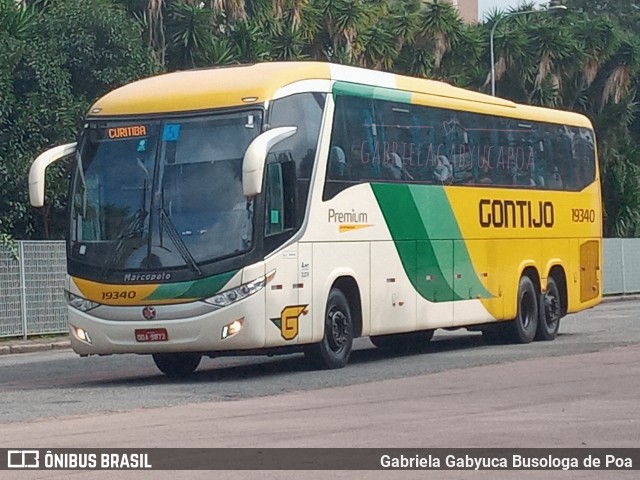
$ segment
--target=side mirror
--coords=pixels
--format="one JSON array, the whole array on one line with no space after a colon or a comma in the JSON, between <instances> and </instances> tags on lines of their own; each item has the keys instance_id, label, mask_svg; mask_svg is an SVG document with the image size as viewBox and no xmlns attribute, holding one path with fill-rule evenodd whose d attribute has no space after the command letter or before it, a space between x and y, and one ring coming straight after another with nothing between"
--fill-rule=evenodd
<instances>
[{"instance_id":1,"label":"side mirror","mask_svg":"<svg viewBox=\"0 0 640 480\"><path fill-rule=\"evenodd\" d=\"M52 148L44 152L35 159L30 168L28 181L30 202L33 207L40 207L44 206L45 198L45 172L47 167L51 164L63 158L75 154L77 143L71 143Z\"/></svg>"},{"instance_id":2,"label":"side mirror","mask_svg":"<svg viewBox=\"0 0 640 480\"><path fill-rule=\"evenodd\" d=\"M296 133L297 127L290 126L288 127L280 127L269 130L261 134L252 141L245 152L242 169L242 177L243 195L248 198L252 198L261 193L263 176L266 157L271 148L280 142L290 137Z\"/></svg>"}]
</instances>

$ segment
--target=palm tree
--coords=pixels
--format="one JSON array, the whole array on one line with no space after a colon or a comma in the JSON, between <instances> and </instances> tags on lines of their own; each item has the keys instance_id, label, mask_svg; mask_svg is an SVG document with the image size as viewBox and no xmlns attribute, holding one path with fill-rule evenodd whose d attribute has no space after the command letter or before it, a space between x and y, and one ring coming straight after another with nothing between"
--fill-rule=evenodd
<instances>
[{"instance_id":1,"label":"palm tree","mask_svg":"<svg viewBox=\"0 0 640 480\"><path fill-rule=\"evenodd\" d=\"M485 59L486 47L488 40L487 33L481 24L465 24L460 32L456 45L443 59L442 72L444 77L450 82L456 85L469 88L480 88L486 76L486 67L487 63Z\"/></svg>"},{"instance_id":2,"label":"palm tree","mask_svg":"<svg viewBox=\"0 0 640 480\"><path fill-rule=\"evenodd\" d=\"M604 209L605 219L604 235L608 237L634 237L640 235L640 210L637 205L640 197L640 183L638 179L640 175L640 149L636 147L628 147L620 151L608 152L606 166L602 171Z\"/></svg>"},{"instance_id":3,"label":"palm tree","mask_svg":"<svg viewBox=\"0 0 640 480\"><path fill-rule=\"evenodd\" d=\"M496 88L502 96L519 101L524 101L526 95L522 77L531 77L535 69L535 49L529 41L525 28L527 14L501 22L495 30L494 39L494 45L496 60L494 70ZM489 17L485 26L488 39L491 28L505 15L500 11L495 10ZM487 89L491 81L491 72L488 72L483 88Z\"/></svg>"},{"instance_id":4,"label":"palm tree","mask_svg":"<svg viewBox=\"0 0 640 480\"><path fill-rule=\"evenodd\" d=\"M433 73L435 77L441 78L441 66L443 58L450 50L458 45L460 38L460 33L463 28L463 23L456 9L451 3L441 0L432 0L432 2L427 3L423 6L419 20L420 22L416 37L416 42L418 46L424 46L428 45L433 51Z\"/></svg>"},{"instance_id":5,"label":"palm tree","mask_svg":"<svg viewBox=\"0 0 640 480\"><path fill-rule=\"evenodd\" d=\"M637 76L640 64L640 44L629 39L625 39L621 43L618 49L609 62L608 69L609 69L602 92L600 107L601 111L609 102L620 103L630 90Z\"/></svg>"},{"instance_id":6,"label":"palm tree","mask_svg":"<svg viewBox=\"0 0 640 480\"><path fill-rule=\"evenodd\" d=\"M23 40L27 38L31 30L34 26L35 19L38 12L38 5L30 5L12 0L0 0L0 22L1 30L10 36L19 40Z\"/></svg>"},{"instance_id":7,"label":"palm tree","mask_svg":"<svg viewBox=\"0 0 640 480\"><path fill-rule=\"evenodd\" d=\"M530 33L528 35L531 40L531 48L536 50L536 59L535 76L528 79L525 85L527 96L527 103L535 103L550 106L555 106L561 103L561 96L564 88L563 81L566 76L566 72L574 68L582 63L582 53L570 30L562 27L560 23L553 17L547 15L531 25L528 29Z\"/></svg>"},{"instance_id":8,"label":"palm tree","mask_svg":"<svg viewBox=\"0 0 640 480\"><path fill-rule=\"evenodd\" d=\"M231 21L245 20L247 16L245 5L245 0L210 0L210 6L214 11L226 14ZM197 0L184 0L191 3L201 3Z\"/></svg>"},{"instance_id":9,"label":"palm tree","mask_svg":"<svg viewBox=\"0 0 640 480\"><path fill-rule=\"evenodd\" d=\"M165 0L148 0L148 8L145 16L148 39L148 44L156 54L160 65L164 66L166 53L165 32L163 13L165 5Z\"/></svg>"},{"instance_id":10,"label":"palm tree","mask_svg":"<svg viewBox=\"0 0 640 480\"><path fill-rule=\"evenodd\" d=\"M567 72L567 89L564 106L571 109L579 106L586 111L589 107L589 100L588 90L594 82L606 60L614 53L618 41L615 28L609 19L602 17L590 17L585 14L574 15L574 20L571 25L574 37L578 45L578 50L581 54L581 65L577 69Z\"/></svg>"}]
</instances>

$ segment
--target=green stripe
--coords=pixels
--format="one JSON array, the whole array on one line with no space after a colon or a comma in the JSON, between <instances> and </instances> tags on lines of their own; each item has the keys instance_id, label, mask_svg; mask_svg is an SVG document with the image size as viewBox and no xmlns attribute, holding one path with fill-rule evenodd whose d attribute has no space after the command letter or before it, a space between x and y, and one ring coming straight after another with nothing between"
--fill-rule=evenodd
<instances>
[{"instance_id":1,"label":"green stripe","mask_svg":"<svg viewBox=\"0 0 640 480\"><path fill-rule=\"evenodd\" d=\"M473 267L466 245L443 187L439 186L388 184L371 184L373 192L380 207L403 265L405 272L420 295L429 301L438 302L492 296L481 283Z\"/></svg>"},{"instance_id":2,"label":"green stripe","mask_svg":"<svg viewBox=\"0 0 640 480\"><path fill-rule=\"evenodd\" d=\"M188 298L205 298L210 297L219 292L238 271L238 270L231 271L215 275L205 278L193 281L164 284L160 284L145 300L187 299Z\"/></svg>"},{"instance_id":3,"label":"green stripe","mask_svg":"<svg viewBox=\"0 0 640 480\"><path fill-rule=\"evenodd\" d=\"M334 83L332 90L333 95L345 95L380 100L394 101L404 103L411 103L411 92L404 91L381 87L376 87L346 82L338 81Z\"/></svg>"}]
</instances>

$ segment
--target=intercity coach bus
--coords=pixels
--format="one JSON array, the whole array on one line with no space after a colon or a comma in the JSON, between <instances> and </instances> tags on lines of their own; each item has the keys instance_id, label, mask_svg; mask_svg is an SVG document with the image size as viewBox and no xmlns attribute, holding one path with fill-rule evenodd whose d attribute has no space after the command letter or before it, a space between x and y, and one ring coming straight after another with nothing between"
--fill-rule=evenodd
<instances>
[{"instance_id":1,"label":"intercity coach bus","mask_svg":"<svg viewBox=\"0 0 640 480\"><path fill-rule=\"evenodd\" d=\"M69 155L75 164L69 198L68 269L68 319L73 350L82 356L126 353L151 354L159 370L172 377L192 374L203 356L303 351L320 368L341 368L348 362L354 338L367 335L378 348L409 348L426 344L436 329L468 328L482 331L487 339L523 343L555 339L562 316L591 307L601 301L601 199L594 132L588 119L578 114L522 105L439 82L326 63L286 62L175 72L131 83L103 96L90 109L77 144L61 145L40 155L32 166L29 182L32 205L43 206L45 166Z\"/></svg>"}]
</instances>

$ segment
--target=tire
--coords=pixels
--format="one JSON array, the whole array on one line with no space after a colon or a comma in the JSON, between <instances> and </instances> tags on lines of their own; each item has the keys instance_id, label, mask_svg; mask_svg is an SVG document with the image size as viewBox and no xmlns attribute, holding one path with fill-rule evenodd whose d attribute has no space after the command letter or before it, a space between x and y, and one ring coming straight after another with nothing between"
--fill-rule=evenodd
<instances>
[{"instance_id":1,"label":"tire","mask_svg":"<svg viewBox=\"0 0 640 480\"><path fill-rule=\"evenodd\" d=\"M561 300L559 290L555 281L551 276L547 281L547 288L545 293L540 295L539 308L539 322L536 334L536 340L547 341L554 340L558 334L560 321L562 314Z\"/></svg>"},{"instance_id":2,"label":"tire","mask_svg":"<svg viewBox=\"0 0 640 480\"><path fill-rule=\"evenodd\" d=\"M424 330L422 331L411 332L396 334L373 336L370 337L370 341L377 347L381 349L387 349L397 351L415 351L423 349L428 345L434 334L434 330Z\"/></svg>"},{"instance_id":3,"label":"tire","mask_svg":"<svg viewBox=\"0 0 640 480\"><path fill-rule=\"evenodd\" d=\"M514 343L526 344L534 340L537 330L539 318L538 311L538 301L539 295L532 281L527 275L521 277L518 290L518 300L517 315L514 320L505 325L507 335L509 340Z\"/></svg>"},{"instance_id":4,"label":"tire","mask_svg":"<svg viewBox=\"0 0 640 480\"><path fill-rule=\"evenodd\" d=\"M305 356L314 367L324 369L334 369L343 368L348 363L353 343L353 323L349 304L344 294L340 289L332 288L328 297L325 312L324 336L320 343L309 345L305 350Z\"/></svg>"},{"instance_id":5,"label":"tire","mask_svg":"<svg viewBox=\"0 0 640 480\"><path fill-rule=\"evenodd\" d=\"M167 354L153 354L153 359L158 369L168 377L171 378L185 378L193 374L199 365L202 357L202 355L198 353L171 353Z\"/></svg>"}]
</instances>

